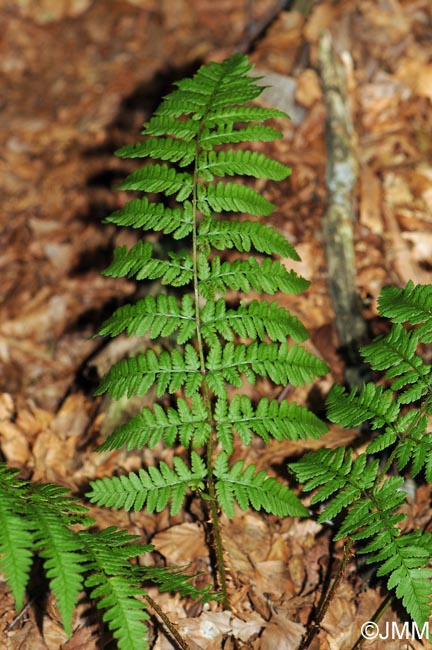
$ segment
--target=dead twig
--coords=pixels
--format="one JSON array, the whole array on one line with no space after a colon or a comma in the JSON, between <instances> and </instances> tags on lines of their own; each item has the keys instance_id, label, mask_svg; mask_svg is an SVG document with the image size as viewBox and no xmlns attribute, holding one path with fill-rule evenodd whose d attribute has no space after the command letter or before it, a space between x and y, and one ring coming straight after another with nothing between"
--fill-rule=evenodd
<instances>
[{"instance_id":1,"label":"dead twig","mask_svg":"<svg viewBox=\"0 0 432 650\"><path fill-rule=\"evenodd\" d=\"M352 144L353 134L353 127L346 90L344 70L335 53L330 33L324 31L319 44L319 65L327 114L326 123L326 138L327 164L326 168L327 206L323 222L323 231L328 273L329 292L332 300L336 318L336 326L340 343L349 365L356 366L359 361L356 351L366 336L366 327L355 285L355 259L353 239L354 209L354 197L357 174L357 162Z\"/></svg>"}]
</instances>

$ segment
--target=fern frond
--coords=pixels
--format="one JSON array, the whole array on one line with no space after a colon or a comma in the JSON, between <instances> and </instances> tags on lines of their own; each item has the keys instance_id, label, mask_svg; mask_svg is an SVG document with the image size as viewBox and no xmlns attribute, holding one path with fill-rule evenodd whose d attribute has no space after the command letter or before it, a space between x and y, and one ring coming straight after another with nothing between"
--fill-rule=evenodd
<instances>
[{"instance_id":1,"label":"fern frond","mask_svg":"<svg viewBox=\"0 0 432 650\"><path fill-rule=\"evenodd\" d=\"M185 172L179 173L175 169L164 164L149 164L133 172L117 187L122 190L141 190L147 192L163 192L168 196L177 193L176 199L180 200L184 200L188 198L192 192L192 179L191 175Z\"/></svg>"},{"instance_id":2,"label":"fern frond","mask_svg":"<svg viewBox=\"0 0 432 650\"><path fill-rule=\"evenodd\" d=\"M294 316L275 302L269 303L265 300L261 301L254 300L248 304L243 302L235 309L226 309L226 303L222 298L214 302L207 302L201 312L202 328L202 336L210 343L216 341L218 335L228 341L232 341L235 334L243 338L247 338L264 340L267 336L270 340L282 342L289 336L296 342L305 341L309 335L302 323Z\"/></svg>"},{"instance_id":3,"label":"fern frond","mask_svg":"<svg viewBox=\"0 0 432 650\"><path fill-rule=\"evenodd\" d=\"M180 457L173 457L174 468L170 468L166 463L161 462L158 468L151 466L146 471L142 469L137 473L132 472L127 476L114 477L110 478L105 477L97 481L89 482L92 489L87 495L91 502L101 505L118 509L122 508L127 511L133 509L138 512L145 505L149 512L161 512L171 500L170 512L174 516L180 509L188 489L198 485L204 486L204 481L207 473L205 465L196 452L192 452L192 469L188 467Z\"/></svg>"},{"instance_id":4,"label":"fern frond","mask_svg":"<svg viewBox=\"0 0 432 650\"><path fill-rule=\"evenodd\" d=\"M214 256L211 262L211 271L209 276L200 275L201 282L200 287L202 293L206 299L212 299L215 293L224 293L228 290L241 291L248 294L252 289L258 292L262 292L272 295L279 291L295 294L305 291L310 283L293 271L289 271L278 261L267 258L260 264L255 258L251 257L247 260L236 260L232 262L221 262L220 257Z\"/></svg>"},{"instance_id":5,"label":"fern frond","mask_svg":"<svg viewBox=\"0 0 432 650\"><path fill-rule=\"evenodd\" d=\"M286 166L250 149L236 151L232 144L271 141L281 137L279 130L261 123L267 119L285 117L282 111L243 105L261 94L263 88L248 73L252 67L245 56L236 54L224 62L201 66L194 77L177 82L177 90L167 96L143 130L144 142L120 149L120 157L147 158L146 165L130 174L120 188L163 194L162 198L151 200L139 199L108 217L109 222L164 234L191 242L191 253L178 250L165 253L162 260L154 257L151 243L142 240L129 249L121 246L105 273L112 277L133 277L139 280L158 280L160 284L183 288L180 302L173 292L166 296L146 297L133 306L120 307L102 326L100 334L146 334L151 339L175 335L179 347L159 352L149 349L134 358L118 361L103 379L96 394L107 392L115 399L135 394L141 396L155 386L157 397L174 393L176 402L155 403L115 430L100 448L105 450L156 445L161 439L170 447L178 442L192 454L190 468L179 456L173 458L173 468L163 462L140 472L93 482L89 498L95 503L128 510L146 507L150 512L162 510L171 501L171 513L178 513L188 489L200 492L209 504L217 538L216 501L231 516L236 501L241 508L251 507L283 516L308 514L295 495L281 483L241 461L230 467L224 453L214 460L216 444L231 455L235 434L247 445L255 433L267 442L271 436L278 440L320 436L327 427L302 406L263 399L255 405L243 394L228 399L227 384L241 388L244 380L254 383L259 376L280 384L302 385L329 370L326 364L296 344L308 338L307 331L297 318L274 303L256 300L228 305L223 295L231 291L274 294L280 291L297 294L307 289L310 284L272 256L300 260L289 240L267 225L252 220L228 221L225 213L243 213L257 217L268 216L275 206L252 187L224 179L235 176L284 180L292 171ZM214 252L228 249L246 253L254 249L261 257L226 261ZM216 539L218 562L222 572L221 538ZM224 604L227 605L226 585L221 577ZM200 456L192 448L201 447ZM183 170L190 164L192 173ZM295 342L288 346L287 337Z\"/></svg>"},{"instance_id":6,"label":"fern frond","mask_svg":"<svg viewBox=\"0 0 432 650\"><path fill-rule=\"evenodd\" d=\"M198 160L198 175L208 181L212 181L214 176L238 175L246 175L258 178L267 178L275 181L279 181L283 180L289 176L291 172L290 168L262 154L255 151L231 150L221 150L215 151L203 152Z\"/></svg>"},{"instance_id":7,"label":"fern frond","mask_svg":"<svg viewBox=\"0 0 432 650\"><path fill-rule=\"evenodd\" d=\"M349 507L335 539L341 539L347 535L354 540L368 540L367 545L358 552L369 555L367 563L380 563L377 575L388 575L388 589L396 588L396 594L402 601L409 614L418 625L422 625L428 620L430 612L430 597L432 593L432 571L425 568L431 555L432 547L432 535L418 531L402 535L398 524L407 516L397 512L406 499L406 494L400 489L403 482L402 477L392 477L379 484L377 480L379 461L367 462L367 456L363 453L353 462L351 450L340 448L335 451L323 449L305 455L299 462L288 465L300 482L304 483L303 490L309 491L319 488L311 500L311 504L329 500L318 519L320 523L333 518Z\"/></svg>"},{"instance_id":8,"label":"fern frond","mask_svg":"<svg viewBox=\"0 0 432 650\"><path fill-rule=\"evenodd\" d=\"M246 58L239 54L235 55L220 64L212 63L201 67L192 79L185 79L175 84L179 89L166 97L155 113L158 116L166 116L177 117L193 113L195 119L201 119L207 112L209 105L219 112L224 108L228 108L252 100L263 91L255 85L254 80L244 75L252 68Z\"/></svg>"},{"instance_id":9,"label":"fern frond","mask_svg":"<svg viewBox=\"0 0 432 650\"><path fill-rule=\"evenodd\" d=\"M242 128L234 129L230 126L226 127L221 126L215 131L207 131L199 138L199 142L204 151L213 149L214 146L226 144L260 141L273 141L282 137L280 131L268 126L258 125L250 125Z\"/></svg>"},{"instance_id":10,"label":"fern frond","mask_svg":"<svg viewBox=\"0 0 432 650\"><path fill-rule=\"evenodd\" d=\"M329 419L344 427L356 427L370 419L372 430L394 423L398 416L400 408L394 398L394 394L391 390L387 390L370 382L362 386L360 393L355 386L348 395L343 386L333 385L326 400L326 404Z\"/></svg>"},{"instance_id":11,"label":"fern frond","mask_svg":"<svg viewBox=\"0 0 432 650\"><path fill-rule=\"evenodd\" d=\"M31 515L34 522L34 548L43 560L44 568L52 590L56 598L58 607L66 633L70 636L73 611L83 584L83 577L86 557L83 553L77 536L67 527L82 520L81 514L88 511L69 498L65 499L67 490L58 486L46 484L32 486L31 497Z\"/></svg>"},{"instance_id":12,"label":"fern frond","mask_svg":"<svg viewBox=\"0 0 432 650\"><path fill-rule=\"evenodd\" d=\"M220 182L211 185L197 184L198 198L197 202L198 208L204 216L211 216L212 211L218 213L226 211L237 212L245 212L257 216L267 216L272 212L275 206L264 197L259 194L252 188L231 182Z\"/></svg>"},{"instance_id":13,"label":"fern frond","mask_svg":"<svg viewBox=\"0 0 432 650\"><path fill-rule=\"evenodd\" d=\"M150 157L177 163L182 167L189 165L195 158L196 147L194 143L176 138L149 138L145 141L132 145L125 146L116 152L119 157L130 158L141 158Z\"/></svg>"},{"instance_id":14,"label":"fern frond","mask_svg":"<svg viewBox=\"0 0 432 650\"><path fill-rule=\"evenodd\" d=\"M157 585L160 592L170 591L179 593L183 597L187 596L195 599L199 598L202 602L215 601L220 600L220 594L213 591L211 586L200 588L195 587L191 580L199 576L199 574L187 574L182 567L170 566L166 567L152 566L141 566L143 580Z\"/></svg>"},{"instance_id":15,"label":"fern frond","mask_svg":"<svg viewBox=\"0 0 432 650\"><path fill-rule=\"evenodd\" d=\"M98 334L116 336L125 330L128 336L132 335L141 336L148 333L152 340L160 336L169 336L176 332L178 344L183 344L191 338L195 331L195 313L192 299L189 294L184 294L180 305L174 297L161 294L155 298L149 295L132 305L125 305L117 309L103 324Z\"/></svg>"},{"instance_id":16,"label":"fern frond","mask_svg":"<svg viewBox=\"0 0 432 650\"><path fill-rule=\"evenodd\" d=\"M207 366L209 371L207 379L210 387L217 396L224 396L223 383L227 382L235 386L242 386L242 380L240 376L243 372L248 382L254 384L257 376L270 378L274 383L285 385L289 383L296 386L302 385L327 372L328 368L324 362L297 345L288 346L285 342L281 344L273 343L258 343L254 342L249 345L240 344L236 345L229 342L223 347L217 344L211 348L208 355Z\"/></svg>"},{"instance_id":17,"label":"fern frond","mask_svg":"<svg viewBox=\"0 0 432 650\"><path fill-rule=\"evenodd\" d=\"M113 262L105 269L104 274L109 277L135 277L139 280L147 279L151 280L160 279L163 284L170 284L173 286L183 286L191 282L193 275L193 262L189 254L183 253L170 253L170 260L163 260L152 258L152 245L148 242L138 241L133 247L128 250L126 246L122 246L115 249Z\"/></svg>"},{"instance_id":18,"label":"fern frond","mask_svg":"<svg viewBox=\"0 0 432 650\"><path fill-rule=\"evenodd\" d=\"M107 217L105 221L121 226L137 228L152 229L156 231L160 231L166 234L172 234L174 239L181 239L189 235L192 230L193 220L192 204L188 201L183 202L183 209L177 208L168 208L161 203L152 203L146 198L131 200L120 210L116 211Z\"/></svg>"},{"instance_id":19,"label":"fern frond","mask_svg":"<svg viewBox=\"0 0 432 650\"><path fill-rule=\"evenodd\" d=\"M288 118L287 114L281 111L275 109L271 109L254 106L231 106L220 109L211 111L204 117L204 122L207 127L223 125L231 125L237 122L261 122L268 119L275 118Z\"/></svg>"},{"instance_id":20,"label":"fern frond","mask_svg":"<svg viewBox=\"0 0 432 650\"><path fill-rule=\"evenodd\" d=\"M256 473L256 465L248 465L244 470L244 461L238 461L229 469L226 453L222 453L215 459L214 470L217 480L215 485L219 506L231 519L234 515L234 502L243 510L248 510L250 503L255 510L263 509L268 513L283 516L306 516L308 512L295 495L289 488L266 474L264 470Z\"/></svg>"},{"instance_id":21,"label":"fern frond","mask_svg":"<svg viewBox=\"0 0 432 650\"><path fill-rule=\"evenodd\" d=\"M327 431L327 425L307 409L296 404L285 401L270 400L261 397L255 408L247 395L234 395L230 403L225 399L218 399L215 408L215 416L217 436L227 454L232 453L232 433L236 432L244 445L251 445L253 432L258 435L268 444L271 436L280 442L284 439L294 440L310 438L317 439Z\"/></svg>"},{"instance_id":22,"label":"fern frond","mask_svg":"<svg viewBox=\"0 0 432 650\"><path fill-rule=\"evenodd\" d=\"M394 453L399 471L403 469L412 461L411 472L415 477L424 467L428 477L432 477L428 463L432 453L432 441L427 432L427 420L426 413L430 399L426 399L421 409L413 409L401 415L401 404L410 402L418 396L430 394L431 379L425 380L429 370L420 357L414 356L415 345L406 352L405 357L410 353L410 358L415 357L414 363L418 369L418 376L422 378L412 387L399 394L394 390L397 379L393 382L391 391L371 383L365 384L360 391L355 388L348 394L342 386L334 385L328 395L326 402L329 419L343 426L356 427L368 421L372 429L383 429L367 448L368 454L377 453L395 444ZM368 356L374 365L389 367L395 358L390 355L388 365L382 352L387 348L387 342L379 338L376 343L377 354L374 358L374 342L368 346ZM404 360L400 365L406 364ZM406 382L404 376L402 383ZM412 342L411 336L408 340Z\"/></svg>"},{"instance_id":23,"label":"fern frond","mask_svg":"<svg viewBox=\"0 0 432 650\"><path fill-rule=\"evenodd\" d=\"M388 335L375 339L372 343L361 348L361 354L374 370L386 370L385 377L392 380L392 391L399 391L404 388L408 388L399 394L398 401L406 404L418 400L428 393L432 378L432 367L426 364L416 352L419 342L419 337L416 331L407 332L401 324L395 324Z\"/></svg>"},{"instance_id":24,"label":"fern frond","mask_svg":"<svg viewBox=\"0 0 432 650\"><path fill-rule=\"evenodd\" d=\"M143 125L142 134L157 136L170 135L188 142L194 139L197 135L200 128L199 121L191 119L181 121L172 116L154 115L148 122Z\"/></svg>"},{"instance_id":25,"label":"fern frond","mask_svg":"<svg viewBox=\"0 0 432 650\"><path fill-rule=\"evenodd\" d=\"M190 405L180 397L177 401L176 408L170 407L166 410L155 402L153 409L144 408L124 425L117 428L99 448L100 451L125 447L129 450L142 448L147 444L151 449L163 438L166 445L171 446L178 440L185 447L189 446L198 447L204 445L211 432L211 427L208 421L209 417L203 401L199 394L194 394Z\"/></svg>"},{"instance_id":26,"label":"fern frond","mask_svg":"<svg viewBox=\"0 0 432 650\"><path fill-rule=\"evenodd\" d=\"M79 533L79 538L89 558L87 567L90 572L84 583L90 590L90 597L97 600L97 608L106 610L102 617L117 640L117 646L119 650L146 650L149 646L147 640L147 628L144 622L150 618L147 613L145 603L142 598L145 594L140 583L139 573L129 560L134 557L152 550L152 545L135 544L137 538L117 529L111 527L99 532L90 533L86 531Z\"/></svg>"},{"instance_id":27,"label":"fern frond","mask_svg":"<svg viewBox=\"0 0 432 650\"><path fill-rule=\"evenodd\" d=\"M432 343L432 285L414 285L412 281L409 281L404 289L393 286L383 288L378 301L378 307L381 315L390 318L396 323L410 322L413 325L419 325L416 331L419 338L423 343Z\"/></svg>"},{"instance_id":28,"label":"fern frond","mask_svg":"<svg viewBox=\"0 0 432 650\"><path fill-rule=\"evenodd\" d=\"M25 516L25 483L17 477L19 471L0 465L0 570L4 575L14 597L17 610L21 610L23 603L26 586L28 582L34 548L34 525L31 518Z\"/></svg>"},{"instance_id":29,"label":"fern frond","mask_svg":"<svg viewBox=\"0 0 432 650\"><path fill-rule=\"evenodd\" d=\"M175 393L180 387L185 386L185 394L188 398L198 391L201 384L201 379L199 359L196 350L188 343L183 354L175 348L172 352L162 351L159 356L151 349L134 357L122 360L113 365L102 381L95 394L99 395L108 392L113 399L118 399L124 395L130 397L134 394L141 396L147 393L150 388L156 383L156 393L159 398L164 392Z\"/></svg>"},{"instance_id":30,"label":"fern frond","mask_svg":"<svg viewBox=\"0 0 432 650\"><path fill-rule=\"evenodd\" d=\"M270 227L260 223L248 221L236 222L209 219L201 223L198 235L198 242L203 239L216 249L221 250L234 248L241 252L249 252L252 246L258 251L290 258L299 261L299 257L295 250L285 237Z\"/></svg>"},{"instance_id":31,"label":"fern frond","mask_svg":"<svg viewBox=\"0 0 432 650\"><path fill-rule=\"evenodd\" d=\"M53 484L32 484L17 477L18 472L0 464L0 566L15 598L17 609L21 609L33 556L36 552L41 558L51 588L55 597L65 630L70 636L73 611L83 584L87 558L75 533L71 528L74 524L86 525L93 524L94 520L86 515L89 510L67 495L67 490Z\"/></svg>"},{"instance_id":32,"label":"fern frond","mask_svg":"<svg viewBox=\"0 0 432 650\"><path fill-rule=\"evenodd\" d=\"M130 560L153 550L151 545L137 543L137 537L111 527L101 531L93 531L94 520L87 515L88 509L69 496L64 488L51 484L33 484L18 478L18 472L0 464L0 565L15 598L18 609L22 607L24 592L28 582L32 556L37 552L42 559L45 571L56 600L66 632L70 637L72 613L83 586L87 587L98 608L106 610L103 617L117 642L118 650L148 650L146 622L149 618L143 598L146 594L142 587L143 582L161 585L161 589L178 589L183 595L213 599L208 587L199 590L190 583L192 577L177 567L149 567L132 564ZM192 458L192 471L186 471L177 463L176 471L178 475L196 477L202 470L202 461L198 458ZM81 531L76 532L75 524L80 524Z\"/></svg>"}]
</instances>

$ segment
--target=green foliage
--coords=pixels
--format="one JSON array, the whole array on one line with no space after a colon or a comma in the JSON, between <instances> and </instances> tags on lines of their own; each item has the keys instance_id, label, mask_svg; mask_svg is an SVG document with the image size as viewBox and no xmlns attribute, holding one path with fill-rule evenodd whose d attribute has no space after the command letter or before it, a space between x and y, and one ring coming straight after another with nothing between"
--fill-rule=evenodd
<instances>
[{"instance_id":1,"label":"green foliage","mask_svg":"<svg viewBox=\"0 0 432 650\"><path fill-rule=\"evenodd\" d=\"M130 560L152 550L153 546L136 543L137 538L113 527L100 531L93 530L94 520L88 516L88 509L67 495L67 490L57 485L29 483L18 478L17 471L0 464L0 568L13 594L17 609L22 608L34 555L38 555L42 560L44 569L57 604L66 632L71 636L73 612L81 591L86 587L90 597L96 601L97 607L104 610L103 618L117 640L119 650L144 650L148 647L146 621L149 617L146 611L144 582L157 583L163 590L176 590L194 597L207 596L207 590L199 591L190 584L191 577L174 568L149 567L131 564Z\"/></svg>"},{"instance_id":2,"label":"green foliage","mask_svg":"<svg viewBox=\"0 0 432 650\"><path fill-rule=\"evenodd\" d=\"M387 477L394 460L397 470L405 470L410 463L411 476L415 477L423 470L426 481L432 482L432 441L430 425L432 410L432 368L421 355L422 345L432 341L432 285L414 286L410 281L404 289L393 287L384 288L379 299L380 314L394 321L389 333L378 338L361 349L361 354L374 370L385 371L388 389L370 382L349 392L339 385L333 386L327 398L328 417L334 422L347 427L356 427L366 422L377 434L366 450L353 461L352 452L341 447L334 451L322 449L305 455L299 462L289 465L306 491L317 490L311 499L311 504L327 502L319 518L320 523L343 514L336 539L347 537L364 543L359 552L367 555L367 562L380 564L376 575L387 576L387 587L394 590L411 617L421 627L431 615L432 572L426 567L432 554L432 536L420 530L405 532L399 525L407 516L399 511L407 499L403 489L404 478L400 476ZM380 467L380 460L370 458L385 449L389 455L384 465Z\"/></svg>"},{"instance_id":3,"label":"green foliage","mask_svg":"<svg viewBox=\"0 0 432 650\"><path fill-rule=\"evenodd\" d=\"M273 140L282 136L274 127L262 124L264 120L287 117L283 112L244 105L259 96L263 89L248 73L252 67L245 56L237 54L224 62L202 66L193 78L177 82L177 89L167 96L143 129L145 140L116 152L121 157L147 159L146 164L130 174L119 188L158 194L136 199L107 218L108 222L165 235L162 246L141 238L132 248L119 247L105 274L111 277L130 277L147 281L157 280L165 288L155 297L148 295L133 305L121 306L103 325L99 334L114 336L122 332L155 339L171 337L157 353L150 344L145 352L117 362L101 381L97 395L108 393L113 399L145 394L154 387L158 401L116 429L102 445L101 449L153 447L162 439L167 446L182 445L181 456L175 455L172 468L164 462L128 475L93 481L89 497L92 502L117 508L160 511L170 502L172 514L179 511L188 492L194 490L232 517L235 503L242 509L251 507L282 516L308 514L293 492L279 480L242 463L229 464L236 437L249 446L255 433L267 443L272 436L278 440L321 436L327 427L304 407L262 398L257 405L240 392L244 385L266 379L277 385L302 385L327 372L327 366L300 345L309 335L298 319L273 301L233 298L232 293L301 293L310 284L272 256L300 259L289 241L269 225L253 219L234 219L226 213L246 213L255 217L267 217L275 206L240 177L284 181L291 169L262 153L229 145ZM171 248L175 240L184 240L184 245ZM166 394L174 397L167 405ZM216 454L217 444L224 452Z\"/></svg>"},{"instance_id":4,"label":"green foliage","mask_svg":"<svg viewBox=\"0 0 432 650\"><path fill-rule=\"evenodd\" d=\"M93 490L91 494L91 500L105 506L140 511L145 503L149 512L160 512L166 507L168 502L171 501L171 515L177 514L181 507L188 487L204 486L203 480L206 476L206 468L202 460L196 453L192 451L191 470L180 457L174 457L174 470L162 461L158 468L150 466L148 472L142 469L137 473L132 472L127 476L105 478L92 483Z\"/></svg>"}]
</instances>

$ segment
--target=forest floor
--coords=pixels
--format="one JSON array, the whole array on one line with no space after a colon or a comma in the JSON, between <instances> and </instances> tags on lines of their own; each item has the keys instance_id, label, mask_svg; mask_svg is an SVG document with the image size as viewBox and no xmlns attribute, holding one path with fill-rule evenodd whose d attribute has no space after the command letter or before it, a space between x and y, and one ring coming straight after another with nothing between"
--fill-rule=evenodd
<instances>
[{"instance_id":1,"label":"forest floor","mask_svg":"<svg viewBox=\"0 0 432 650\"><path fill-rule=\"evenodd\" d=\"M271 155L294 169L288 182L266 185L266 194L277 206L270 222L288 237L302 258L294 270L312 282L305 296L282 299L311 332L310 348L330 365L331 373L312 387L291 390L288 397L321 413L323 400L332 383L344 378L332 306L329 296L321 224L326 204L325 109L317 64L318 40L322 29L329 29L346 70L355 131L358 172L355 212L356 283L370 337L381 331L383 324L377 313L377 297L383 285L432 282L432 6L429 0L340 0L316 2L308 16L298 11L279 11L266 30L260 28L277 3L272 0L255 0L251 23L246 0L35 0L5 1L1 10L0 71L3 89L0 105L0 182L2 201L0 240L0 458L32 480L57 482L82 495L90 480L171 457L161 444L150 451L93 453L120 416L117 408L93 394L99 380L113 362L129 351L130 339L119 337L111 343L92 336L113 308L136 295L135 282L101 277L116 245L134 243L137 235L102 223L103 217L124 204L127 194L114 188L133 166L113 156L114 149L138 140L139 130L174 81L193 73L199 63L222 59L243 47L273 90L265 101L290 113L292 120L283 125L283 139L271 145ZM203 608L172 594L152 595L195 646L207 650L243 648L253 650L296 650L328 577L342 557L342 544L331 544L332 530L311 520L300 521L238 511L232 521L221 518L234 582L233 613ZM32 603L18 620L9 589L0 580L0 647L10 650L97 650L114 647L82 604L77 608L73 636L67 640L51 597ZM177 515L117 512L91 507L100 527L115 524L154 544L163 562L190 565L191 571L209 572L208 549L192 508ZM311 649L348 650L359 640L361 624L370 620L386 596L352 557ZM359 433L332 426L324 438L311 443L275 442L263 449L259 445L235 451L261 468L278 468L310 447L349 444ZM411 502L410 515L417 522L429 519L430 487L419 485ZM173 647L159 626L152 623L152 649L167 650ZM366 648L400 650L401 640L365 643ZM206 639L203 623L209 620L220 633ZM382 621L398 621L398 612L388 607ZM425 648L421 641L407 640L403 648Z\"/></svg>"}]
</instances>

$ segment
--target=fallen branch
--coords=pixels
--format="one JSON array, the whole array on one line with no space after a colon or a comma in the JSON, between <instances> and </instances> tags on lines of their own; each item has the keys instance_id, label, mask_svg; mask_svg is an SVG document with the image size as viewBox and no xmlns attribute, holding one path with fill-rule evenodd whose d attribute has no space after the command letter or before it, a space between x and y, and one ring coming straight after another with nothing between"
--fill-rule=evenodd
<instances>
[{"instance_id":1,"label":"fallen branch","mask_svg":"<svg viewBox=\"0 0 432 650\"><path fill-rule=\"evenodd\" d=\"M361 304L355 288L355 260L353 240L354 206L354 193L357 176L357 163L352 144L353 127L346 93L344 71L335 54L329 32L324 32L319 42L319 65L327 114L326 125L326 143L327 157L326 180L328 201L323 223L324 242L327 262L329 290L335 311L337 331L342 350L349 365L356 365L358 361L355 351L364 340L366 335L366 327L361 308Z\"/></svg>"}]
</instances>

